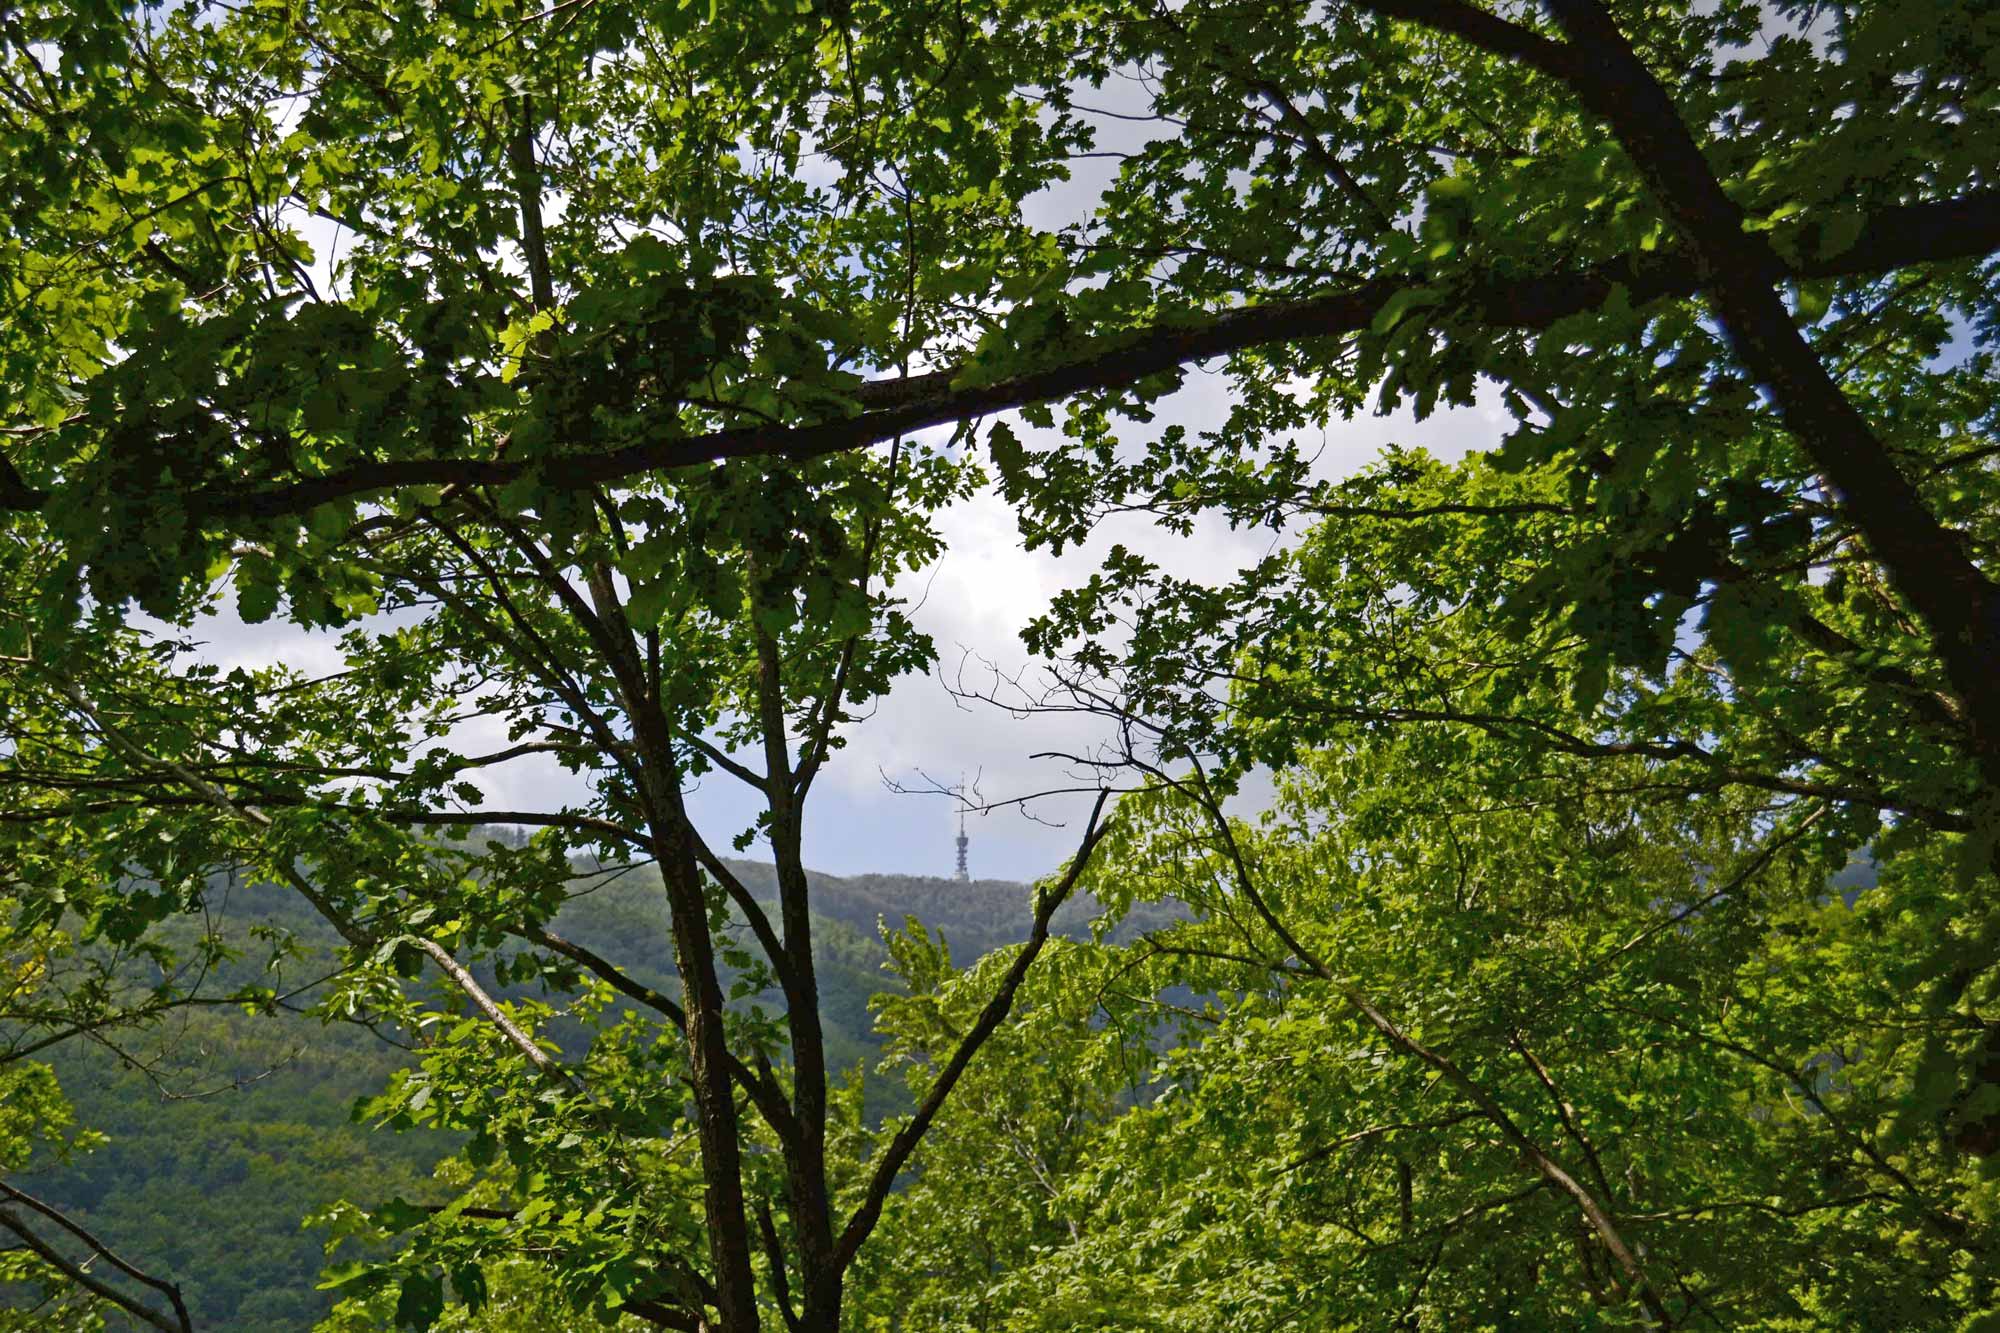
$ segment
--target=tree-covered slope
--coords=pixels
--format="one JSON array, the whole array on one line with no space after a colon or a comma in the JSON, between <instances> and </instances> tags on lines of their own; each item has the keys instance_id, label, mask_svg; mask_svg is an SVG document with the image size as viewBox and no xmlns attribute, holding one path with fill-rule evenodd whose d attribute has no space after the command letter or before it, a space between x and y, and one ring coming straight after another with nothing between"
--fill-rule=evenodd
<instances>
[{"instance_id":1,"label":"tree-covered slope","mask_svg":"<svg viewBox=\"0 0 2000 1333\"><path fill-rule=\"evenodd\" d=\"M256 1014L220 1007L183 1013L136 1039L124 1033L116 1046L75 1041L58 1048L54 1063L80 1126L104 1134L103 1146L19 1175L17 1183L60 1206L136 1262L181 1281L198 1327L264 1333L307 1329L332 1306L331 1294L316 1290L324 1237L300 1225L306 1216L342 1198L369 1204L400 1195L417 1201L447 1196L428 1180L433 1165L459 1147L458 1135L381 1129L354 1110L412 1058L397 1035L293 1012ZM814 876L815 936L830 1062L836 1070L867 1066L881 1054L868 1007L871 996L896 985L876 930L878 920L898 928L910 914L943 931L964 961L1023 938L1029 918L1029 889L1020 883L954 881L916 876ZM634 978L673 994L671 943L655 874L649 868L603 881L584 879L555 922L563 937L618 961ZM244 945L245 956L218 979L231 986L255 978L253 934L275 930L291 934L306 953L285 970L298 979L324 965L338 941L330 928L290 891L267 886L218 886L214 904L223 933ZM776 896L769 864L732 860L731 867L759 896ZM894 1110L908 1099L902 1083L876 1079L869 1083L871 1107ZM1078 903L1060 917L1065 931L1087 934L1089 907ZM558 1039L578 1040L580 1032L557 1025Z\"/></svg>"}]
</instances>

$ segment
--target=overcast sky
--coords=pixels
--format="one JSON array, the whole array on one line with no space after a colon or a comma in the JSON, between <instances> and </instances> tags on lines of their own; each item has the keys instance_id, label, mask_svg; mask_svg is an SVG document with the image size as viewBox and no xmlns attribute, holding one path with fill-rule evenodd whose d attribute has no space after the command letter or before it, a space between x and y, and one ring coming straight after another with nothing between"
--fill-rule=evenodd
<instances>
[{"instance_id":1,"label":"overcast sky","mask_svg":"<svg viewBox=\"0 0 2000 1333\"><path fill-rule=\"evenodd\" d=\"M1268 531L1233 531L1211 519L1187 539L1156 531L1142 515L1108 520L1090 542L1059 557L1023 549L1011 508L989 490L941 514L946 553L934 566L902 581L896 591L917 604L913 618L937 643L941 662L935 673L904 679L866 721L849 728L849 740L816 784L806 820L807 862L835 874L878 872L949 875L954 863L955 806L949 798L894 791L890 785L977 779L980 797L993 804L1076 783L1060 761L1030 758L1039 751L1086 751L1097 737L1089 722L1066 716L1015 718L996 708L963 705L945 687L962 670L982 676L988 663L1008 674L1035 671L1018 635L1058 591L1090 576L1113 543L1121 543L1176 573L1218 581L1270 551L1275 537ZM1074 795L1003 807L968 821L974 877L1025 881L1055 869L1073 848L1089 797ZM1323 476L1344 476L1371 461L1387 443L1421 446L1446 459L1495 444L1508 423L1496 404L1439 413L1420 426L1405 414L1329 423L1319 463ZM202 622L208 656L234 665L284 661L308 672L339 667L335 635L303 632L280 621L247 627L226 614ZM555 808L582 795L576 780L552 765L524 760L481 775L492 808ZM1029 220L1053 228L1091 213L1115 162L1082 161L1072 180L1029 201ZM721 848L755 816L753 795L727 777L711 777L689 802L711 843ZM1227 408L1223 377L1196 368L1146 431L1180 422L1193 430L1218 424ZM1122 120L1105 120L1099 147L1139 148L1149 127ZM1125 112L1143 108L1136 89L1113 88L1084 94L1085 103ZM324 268L336 249L332 234L309 235ZM1038 433L1016 420L1016 428L1030 441Z\"/></svg>"}]
</instances>

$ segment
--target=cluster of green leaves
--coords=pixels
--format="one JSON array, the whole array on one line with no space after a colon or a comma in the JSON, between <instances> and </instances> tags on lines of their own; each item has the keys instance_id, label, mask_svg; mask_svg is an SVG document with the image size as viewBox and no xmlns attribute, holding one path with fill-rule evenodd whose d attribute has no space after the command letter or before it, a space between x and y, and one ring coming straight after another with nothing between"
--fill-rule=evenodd
<instances>
[{"instance_id":1,"label":"cluster of green leaves","mask_svg":"<svg viewBox=\"0 0 2000 1333\"><path fill-rule=\"evenodd\" d=\"M890 1212L878 1327L919 1311L927 1328L1153 1329L1651 1327L1660 1323L1784 1329L1984 1327L1996 1305L1990 1081L1964 1085L1961 1070L1986 1066L1988 961L1960 1000L1940 1002L1934 950L1964 946L1985 908L1967 896L1959 837L1928 838L1888 859L1866 890L1828 888L1851 844L1828 803L1734 790L1689 797L1639 759L1566 756L1517 735L1464 728L1330 724L1284 777L1276 809L1258 821L1226 821L1192 778L1132 799L1094 887L1112 901L1179 901L1189 918L1121 946L1076 946L1041 974L1045 988L927 1144L922 1170ZM889 1004L886 1027L908 1057L935 1047L924 1035L987 992L990 961L958 975L912 944L898 954L914 996ZM1652 1314L1572 1200L1530 1161L1524 1141L1558 1162L1603 1202L1661 1300ZM1560 687L1535 696L1546 717L1567 712Z\"/></svg>"},{"instance_id":2,"label":"cluster of green leaves","mask_svg":"<svg viewBox=\"0 0 2000 1333\"><path fill-rule=\"evenodd\" d=\"M64 1159L101 1141L101 1130L76 1131L73 1109L48 1062L23 1057L0 1063L0 1169L15 1174L37 1157ZM0 1327L10 1330L43 1327L62 1330L89 1330L95 1328L93 1302L67 1278L27 1248L10 1243L0 1258L0 1286L23 1296L0 1309ZM13 928L0 932L0 1013L28 1012L51 991L49 972L72 948L71 940L57 931Z\"/></svg>"}]
</instances>

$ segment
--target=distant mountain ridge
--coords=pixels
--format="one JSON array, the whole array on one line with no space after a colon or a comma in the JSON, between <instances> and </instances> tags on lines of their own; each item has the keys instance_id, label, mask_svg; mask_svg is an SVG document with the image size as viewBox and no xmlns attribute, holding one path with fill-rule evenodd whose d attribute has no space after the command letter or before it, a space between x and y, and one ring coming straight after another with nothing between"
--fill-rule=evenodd
<instances>
[{"instance_id":1,"label":"distant mountain ridge","mask_svg":"<svg viewBox=\"0 0 2000 1333\"><path fill-rule=\"evenodd\" d=\"M961 966L1000 947L1025 940L1032 920L1033 888L1028 883L1000 880L974 880L894 874L834 875L808 870L808 880L813 914L848 925L873 941L880 925L900 930L907 915L945 933ZM1087 893L1077 893L1056 912L1050 927L1055 934L1079 939L1087 935L1092 921L1102 913L1101 905ZM730 857L725 863L759 901L775 901L777 894L775 867L768 863ZM1113 935L1117 939L1172 919L1176 914L1170 909L1141 904Z\"/></svg>"}]
</instances>

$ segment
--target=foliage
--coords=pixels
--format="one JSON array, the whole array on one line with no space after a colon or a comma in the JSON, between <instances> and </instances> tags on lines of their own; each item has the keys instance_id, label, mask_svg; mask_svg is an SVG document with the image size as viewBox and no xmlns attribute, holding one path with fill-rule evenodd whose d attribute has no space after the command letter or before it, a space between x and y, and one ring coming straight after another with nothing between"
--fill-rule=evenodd
<instances>
[{"instance_id":1,"label":"foliage","mask_svg":"<svg viewBox=\"0 0 2000 1333\"><path fill-rule=\"evenodd\" d=\"M1099 894L1184 903L1190 918L1118 946L1084 947L1042 975L1049 991L929 1141L924 1171L895 1202L885 1230L915 1262L880 1280L886 1310L923 1311L926 1328L1185 1329L1735 1326L1784 1329L1978 1327L1994 1308L1992 1085L1983 1007L1994 969L1973 944L1991 909L1965 873L1963 835L1897 830L1898 851L1843 894L1851 834L1831 798L1696 781L1642 752L1572 753L1546 737L1573 709L1568 681L1552 672L1510 694L1514 727L1432 724L1277 711L1253 678L1217 739L1261 746L1281 722L1294 754L1274 810L1255 822L1228 819L1201 774L1161 775L1099 861ZM1481 598L1449 597L1452 613L1426 625L1417 586L1398 590L1396 644L1424 663L1493 663L1476 639ZM977 996L978 976L906 947L904 969ZM942 1023L906 999L891 1004L891 1033ZM1303 578L1342 578L1316 538L1302 549ZM1966 961L1971 975L1935 982L1941 952ZM1142 1037L1150 1021L1173 1033L1155 1062Z\"/></svg>"},{"instance_id":2,"label":"foliage","mask_svg":"<svg viewBox=\"0 0 2000 1333\"><path fill-rule=\"evenodd\" d=\"M334 1280L364 1315L418 1328L482 1315L503 1276L517 1306L738 1333L935 1317L1255 1328L1309 1309L1325 1322L1915 1324L1984 1319L1992 1302L1982 1167L1999 1141L1989 1007L2000 973L2000 582L1995 582L1998 13L1970 5L1433 0L713 4L443 0L403 14L353 0L151 6L16 5L0 21L1 393L0 890L32 977L31 1030L90 1034L212 1004L283 1008L297 942L278 929L244 953L196 924L218 870L282 885L341 941L315 1011L415 1035L420 1047L371 1104L385 1123L465 1137L449 1202L374 1201L328 1219L365 1248ZM940 555L939 512L984 484L986 463L1031 545L1070 546L1111 512L1151 512L1170 534L1212 517L1296 538L1238 577L1173 579L1124 547L1030 629L1065 710L1108 715L1118 744L1077 759L1138 789L1025 904L1026 941L957 977L921 934L892 946L911 992L881 1011L912 1085L910 1113L873 1130L822 1001L824 948L802 841L810 790L877 698L935 657L896 582ZM1512 423L1492 454L1452 469L1406 451L1343 483L1315 474L1312 435L1364 409L1474 407L1484 394ZM657 867L673 978L562 933L577 865ZM47 1264L134 1318L187 1330L175 1283L113 1262L114 1243L3 1216ZM192 641L219 612L341 635L334 673L214 664ZM1051 945L1052 924L1085 873L1111 908L1181 899L1105 945ZM1112 1078L1167 1002L1200 1014L1152 1089ZM1154 421L1191 364L1220 360L1226 417L1212 430ZM1119 158L1093 214L1044 226L1049 189L1094 151ZM761 812L745 829L698 827L683 794L702 778L745 783ZM572 775L560 808L497 810L486 791L531 763ZM1012 1124L1047 1181L980 1175L975 1143ZM972 1228L980 1260L936 1255L982 1178L1015 1192ZM1230 823L1225 804L1265 768L1284 796L1270 824ZM1851 907L1823 884L1865 842L1885 872ZM763 841L776 886L761 898L723 853ZM1753 1271L1715 1246L1756 1225L1771 1259ZM536 829L527 842L468 836L493 821ZM1145 126L1123 150L1098 147L1103 125Z\"/></svg>"},{"instance_id":3,"label":"foliage","mask_svg":"<svg viewBox=\"0 0 2000 1333\"><path fill-rule=\"evenodd\" d=\"M10 1063L9 1113L24 1117L38 1104L27 1092L59 1075L68 1106L37 1116L38 1125L86 1124L93 1130L66 1159L44 1153L20 1182L85 1225L118 1240L121 1254L184 1277L185 1297L198 1326L246 1330L301 1330L331 1309L338 1294L316 1290L330 1233L298 1225L344 1201L366 1206L397 1197L437 1204L468 1183L453 1135L387 1134L356 1103L378 1091L408 1056L372 1031L295 1014L256 1014L222 1007L166 1015L147 1032L121 1022L115 1039L130 1065L111 1052L52 1046L53 1067ZM845 930L843 921L873 919L881 891L876 877L813 876L817 947L828 953L820 968L831 1064L856 1071L881 1058L868 1013L869 998L894 980L881 971L887 956L875 939ZM556 920L565 937L595 951L635 956L633 975L654 986L669 984L667 928L657 905L657 882L641 871L604 884L583 878ZM340 939L313 911L277 886L230 886L211 884L210 922L222 940L249 940L253 930L284 930L315 966L331 959ZM991 882L968 885L898 879L922 891L940 930L981 941L1011 916L1017 938L1022 886ZM560 1322L561 1301L531 1265L515 1262L493 1279L494 1301L477 1324L492 1333L516 1320L531 1328ZM897 1087L869 1079L870 1120L908 1104ZM769 865L730 861L760 898L776 896ZM580 1024L554 1023L564 1045L588 1039ZM232 982L252 977L259 969L238 964ZM340 1316L370 1328L358 1307ZM445 1171L446 1186L431 1181L433 1166Z\"/></svg>"},{"instance_id":4,"label":"foliage","mask_svg":"<svg viewBox=\"0 0 2000 1333\"><path fill-rule=\"evenodd\" d=\"M989 1047L913 1160L913 1177L887 1210L880 1247L857 1273L859 1328L996 1328L1010 1326L1031 1310L1046 1321L1063 1322L1036 1259L1080 1238L1080 1218L1062 1192L1066 1182L1106 1150L1106 1127L1144 1091L1153 1063L1147 1040L1157 1025L1120 960L1079 941L1052 949L1007 1028ZM914 920L889 942L896 969L909 992L877 999L890 1069L900 1069L920 1096L1012 953L1005 950L955 970L949 945Z\"/></svg>"}]
</instances>

